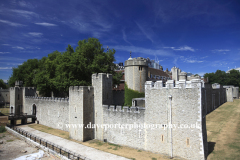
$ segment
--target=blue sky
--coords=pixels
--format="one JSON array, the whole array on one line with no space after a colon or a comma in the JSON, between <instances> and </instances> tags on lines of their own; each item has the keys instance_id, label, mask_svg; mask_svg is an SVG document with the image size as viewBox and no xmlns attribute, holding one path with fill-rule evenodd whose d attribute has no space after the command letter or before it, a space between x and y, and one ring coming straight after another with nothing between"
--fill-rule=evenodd
<instances>
[{"instance_id":1,"label":"blue sky","mask_svg":"<svg viewBox=\"0 0 240 160\"><path fill-rule=\"evenodd\" d=\"M141 57L159 60L164 69L170 69L175 65L184 71L202 75L205 73L214 72L218 69L226 71L231 68L240 67L240 0L155 0L148 1L134 0L103 0L99 1L85 0L71 0L67 1L59 0L33 0L29 1L13 0L1 0L0 5L0 79L7 80L12 73L11 68L20 65L28 59L36 58L40 59L43 57L56 50L61 52L66 50L68 43L75 48L78 41L92 37L98 38L105 48L108 46L116 50L115 58L117 63L122 62L129 58L129 52L132 51L132 57Z\"/></svg>"}]
</instances>

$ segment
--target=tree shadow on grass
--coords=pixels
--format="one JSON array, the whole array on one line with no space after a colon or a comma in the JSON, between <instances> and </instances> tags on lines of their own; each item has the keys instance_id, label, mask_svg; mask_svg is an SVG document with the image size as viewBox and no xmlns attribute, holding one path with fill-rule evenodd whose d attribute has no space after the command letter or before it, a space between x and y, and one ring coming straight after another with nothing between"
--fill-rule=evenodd
<instances>
[{"instance_id":1,"label":"tree shadow on grass","mask_svg":"<svg viewBox=\"0 0 240 160\"><path fill-rule=\"evenodd\" d=\"M211 154L214 150L214 149L216 142L208 142L208 155Z\"/></svg>"}]
</instances>

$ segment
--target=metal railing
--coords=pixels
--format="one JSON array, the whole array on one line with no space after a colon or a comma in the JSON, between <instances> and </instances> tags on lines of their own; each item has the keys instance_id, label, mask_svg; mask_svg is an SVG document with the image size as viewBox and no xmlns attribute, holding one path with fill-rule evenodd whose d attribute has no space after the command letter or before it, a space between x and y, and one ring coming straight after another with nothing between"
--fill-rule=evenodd
<instances>
[{"instance_id":1,"label":"metal railing","mask_svg":"<svg viewBox=\"0 0 240 160\"><path fill-rule=\"evenodd\" d=\"M14 130L23 136L24 136L37 143L54 151L55 152L59 153L59 154L68 158L68 159L81 160L90 160L90 159L81 155L71 151L65 148L54 143L50 142L47 140L43 138L37 136L22 129L15 126L8 125L8 127Z\"/></svg>"}]
</instances>

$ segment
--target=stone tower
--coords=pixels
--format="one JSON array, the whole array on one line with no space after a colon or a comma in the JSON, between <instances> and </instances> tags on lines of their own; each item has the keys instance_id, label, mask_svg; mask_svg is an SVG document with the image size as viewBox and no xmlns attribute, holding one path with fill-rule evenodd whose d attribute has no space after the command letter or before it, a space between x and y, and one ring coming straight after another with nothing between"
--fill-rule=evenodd
<instances>
[{"instance_id":1,"label":"stone tower","mask_svg":"<svg viewBox=\"0 0 240 160\"><path fill-rule=\"evenodd\" d=\"M136 58L132 58L130 57L129 59L125 61L125 83L129 86L127 87L136 91L143 92L145 92L145 82L147 81L148 75L148 70L147 59L140 57Z\"/></svg>"},{"instance_id":2,"label":"stone tower","mask_svg":"<svg viewBox=\"0 0 240 160\"><path fill-rule=\"evenodd\" d=\"M93 74L92 77L92 85L94 88L94 103L93 107L94 113L94 123L97 124L103 124L103 110L102 105L108 105L112 104L112 75L110 74L103 73L99 73L97 74ZM96 126L94 129L94 135L95 139L101 140L103 141L103 128L99 126Z\"/></svg>"},{"instance_id":3,"label":"stone tower","mask_svg":"<svg viewBox=\"0 0 240 160\"><path fill-rule=\"evenodd\" d=\"M179 81L179 75L181 72L182 71L178 68L176 67L172 67L174 68L171 68L172 76L172 80Z\"/></svg>"}]
</instances>

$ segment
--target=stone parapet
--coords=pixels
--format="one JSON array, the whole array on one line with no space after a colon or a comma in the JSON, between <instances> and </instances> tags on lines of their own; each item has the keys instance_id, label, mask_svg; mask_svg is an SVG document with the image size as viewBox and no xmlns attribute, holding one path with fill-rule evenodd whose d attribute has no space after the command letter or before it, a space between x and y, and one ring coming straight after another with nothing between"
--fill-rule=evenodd
<instances>
[{"instance_id":1,"label":"stone parapet","mask_svg":"<svg viewBox=\"0 0 240 160\"><path fill-rule=\"evenodd\" d=\"M69 102L69 98L65 98L55 97L39 97L29 96L25 96L26 99L32 99L46 101L52 101L65 102Z\"/></svg>"},{"instance_id":2,"label":"stone parapet","mask_svg":"<svg viewBox=\"0 0 240 160\"><path fill-rule=\"evenodd\" d=\"M135 65L140 66L148 66L147 61L147 59L140 57L136 58L133 58L125 61L125 67L130 66L137 66Z\"/></svg>"}]
</instances>

